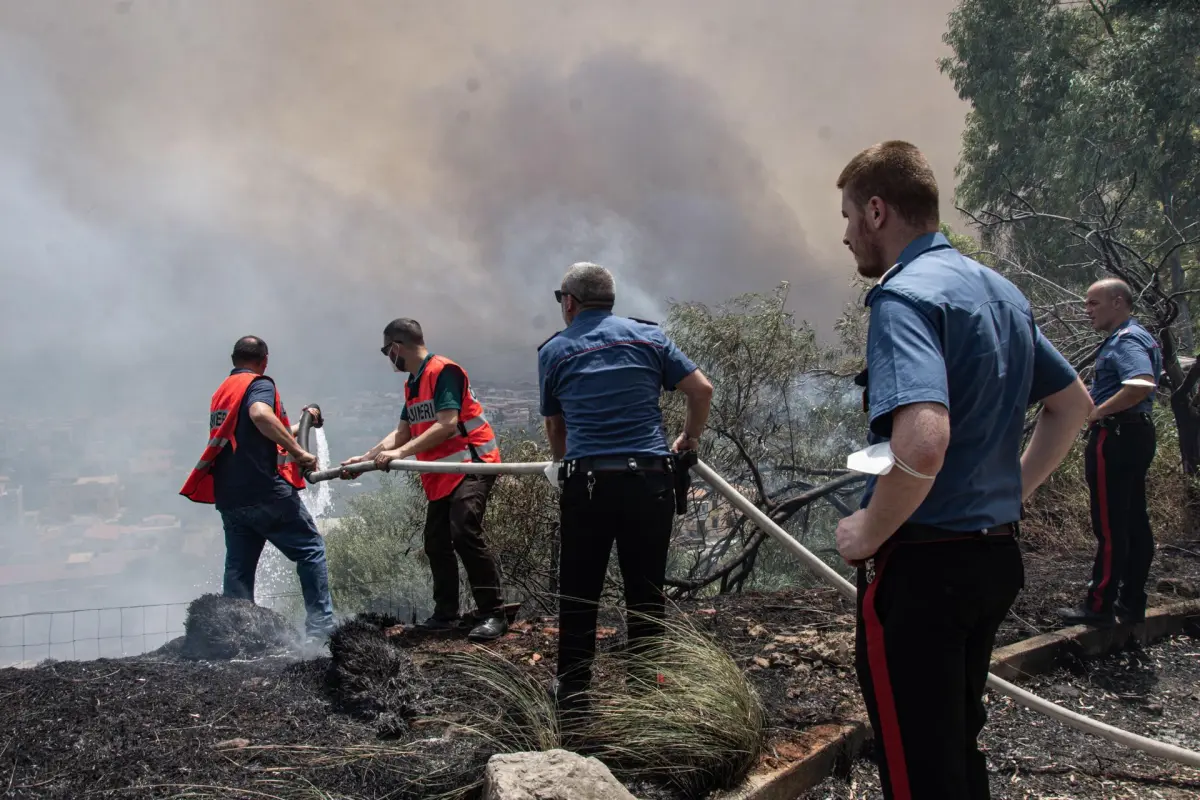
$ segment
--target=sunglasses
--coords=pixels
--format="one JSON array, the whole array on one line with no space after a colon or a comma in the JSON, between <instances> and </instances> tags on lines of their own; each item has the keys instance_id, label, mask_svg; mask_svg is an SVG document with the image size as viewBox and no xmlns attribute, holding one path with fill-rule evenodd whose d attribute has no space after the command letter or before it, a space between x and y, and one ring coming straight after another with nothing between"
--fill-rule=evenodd
<instances>
[{"instance_id":1,"label":"sunglasses","mask_svg":"<svg viewBox=\"0 0 1200 800\"><path fill-rule=\"evenodd\" d=\"M582 304L584 301L577 296L559 289L554 291L556 302L562 303L563 297L570 297ZM600 297L591 302L602 303L613 303L613 297Z\"/></svg>"},{"instance_id":2,"label":"sunglasses","mask_svg":"<svg viewBox=\"0 0 1200 800\"><path fill-rule=\"evenodd\" d=\"M390 357L390 350L392 346L398 344L402 344L399 342L390 342L381 347L380 352L386 357Z\"/></svg>"}]
</instances>

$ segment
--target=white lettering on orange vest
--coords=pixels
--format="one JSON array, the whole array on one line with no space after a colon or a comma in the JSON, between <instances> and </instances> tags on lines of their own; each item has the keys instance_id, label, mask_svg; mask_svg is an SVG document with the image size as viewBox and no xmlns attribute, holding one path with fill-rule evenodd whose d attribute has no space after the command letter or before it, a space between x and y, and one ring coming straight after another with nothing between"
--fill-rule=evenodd
<instances>
[{"instance_id":1,"label":"white lettering on orange vest","mask_svg":"<svg viewBox=\"0 0 1200 800\"><path fill-rule=\"evenodd\" d=\"M408 423L412 424L429 423L435 421L436 417L436 413L434 409L434 402L430 400L410 404L407 408Z\"/></svg>"}]
</instances>

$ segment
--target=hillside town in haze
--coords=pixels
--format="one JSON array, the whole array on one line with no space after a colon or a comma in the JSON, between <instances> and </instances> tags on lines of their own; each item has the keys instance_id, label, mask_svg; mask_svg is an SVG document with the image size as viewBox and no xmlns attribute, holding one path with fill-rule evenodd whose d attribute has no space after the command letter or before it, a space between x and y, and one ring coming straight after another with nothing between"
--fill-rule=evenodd
<instances>
[{"instance_id":1,"label":"hillside town in haze","mask_svg":"<svg viewBox=\"0 0 1200 800\"><path fill-rule=\"evenodd\" d=\"M205 508L178 499L178 486L194 462L207 434L206 420L166 413L140 415L134 434L99 423L99 416L46 419L30 417L4 419L0 438L0 607L6 616L37 612L182 601L195 597L198 588L218 584L224 549L220 519ZM377 443L380 428L397 417L403 399L400 393L368 392L319 400L327 414L331 455L335 460L362 452ZM491 420L501 432L525 429L540 422L535 385L528 383L509 386L481 385L476 388ZM335 503L375 486L371 479L335 485ZM129 440L136 441L138 449L130 451Z\"/></svg>"}]
</instances>

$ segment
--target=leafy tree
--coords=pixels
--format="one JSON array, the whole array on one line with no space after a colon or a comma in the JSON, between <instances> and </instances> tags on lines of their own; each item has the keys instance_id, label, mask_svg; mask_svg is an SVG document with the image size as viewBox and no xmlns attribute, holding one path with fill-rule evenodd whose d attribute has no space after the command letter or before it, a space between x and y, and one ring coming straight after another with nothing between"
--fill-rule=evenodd
<instances>
[{"instance_id":1,"label":"leafy tree","mask_svg":"<svg viewBox=\"0 0 1200 800\"><path fill-rule=\"evenodd\" d=\"M348 501L348 511L325 537L330 584L338 613L374 610L394 612L410 608L429 608L432 595L428 563L423 551L424 497L415 473L387 474L381 473L376 476L380 487L375 491L358 495Z\"/></svg>"},{"instance_id":2,"label":"leafy tree","mask_svg":"<svg viewBox=\"0 0 1200 800\"><path fill-rule=\"evenodd\" d=\"M770 293L742 295L714 308L698 304L676 303L665 325L671 337L711 379L715 388L708 430L700 457L748 495L778 523L803 540L812 529L830 534L837 519L853 505L863 478L840 469L846 454L861 438L855 419L859 393L847 379L860 369L861 356L852 347L822 348L808 324L796 320L786 307L789 287L785 282ZM688 517L679 528L669 584L681 595L714 588L723 592L806 579L788 556L778 552L772 540L707 488L698 485ZM674 431L682 424L683 398L668 396L664 408L668 429ZM862 329L861 315L849 310L842 325L844 339L851 342ZM840 563L829 539L819 542L832 564Z\"/></svg>"},{"instance_id":3,"label":"leafy tree","mask_svg":"<svg viewBox=\"0 0 1200 800\"><path fill-rule=\"evenodd\" d=\"M1200 220L1200 202L1196 196L1200 144L1200 7L1188 2L1025 0L963 0L952 14L945 40L955 53L939 63L962 97L972 103L964 135L957 199L970 210L989 209L1000 214L1020 212L1028 203L1046 214L1069 218L1097 213L1096 200L1112 200L1096 188L1114 189L1122 181L1131 189L1122 212L1127 240L1161 241ZM1079 249L1069 227L1049 215L1032 220L1005 242L1027 268L1058 282L1078 284L1096 277L1087 258L1075 257ZM1165 264L1172 294L1189 289L1188 267L1194 266L1195 248L1175 250ZM1186 302L1180 306L1177 334L1185 351L1194 350L1190 309Z\"/></svg>"}]
</instances>

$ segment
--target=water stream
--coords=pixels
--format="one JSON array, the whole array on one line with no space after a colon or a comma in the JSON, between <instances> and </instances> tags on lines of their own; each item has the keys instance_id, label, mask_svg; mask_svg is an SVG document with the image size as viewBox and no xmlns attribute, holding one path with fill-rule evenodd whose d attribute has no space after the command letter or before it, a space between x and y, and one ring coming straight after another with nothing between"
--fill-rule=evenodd
<instances>
[{"instance_id":1,"label":"water stream","mask_svg":"<svg viewBox=\"0 0 1200 800\"><path fill-rule=\"evenodd\" d=\"M255 584L255 602L270 607L279 607L287 603L290 598L269 599L278 595L299 595L300 588L294 564L269 543L264 550L258 566ZM324 481L315 485L310 485L300 493L303 503L315 520L319 522L330 510L333 504L332 491L334 481ZM315 428L311 431L315 445L315 453L318 458L318 469L328 468L331 464L329 444L323 428Z\"/></svg>"}]
</instances>

